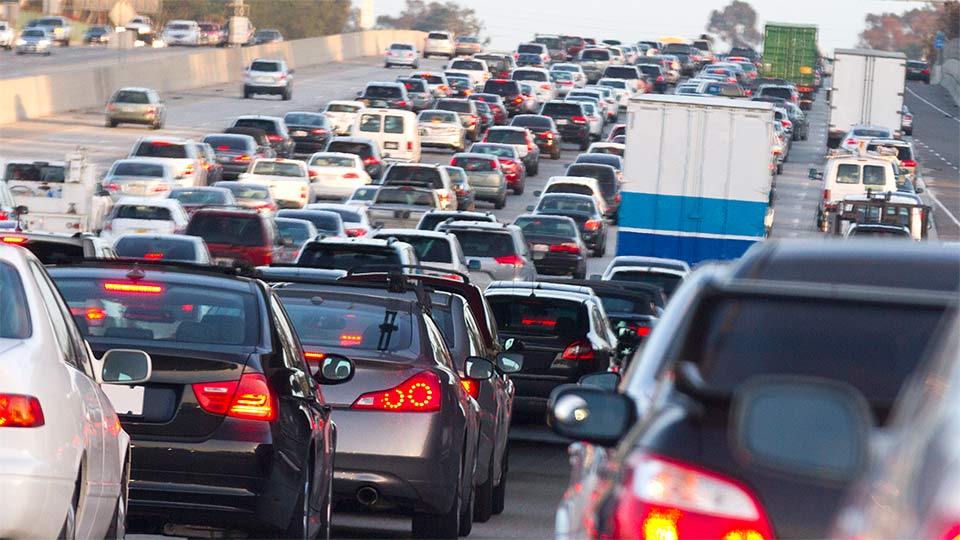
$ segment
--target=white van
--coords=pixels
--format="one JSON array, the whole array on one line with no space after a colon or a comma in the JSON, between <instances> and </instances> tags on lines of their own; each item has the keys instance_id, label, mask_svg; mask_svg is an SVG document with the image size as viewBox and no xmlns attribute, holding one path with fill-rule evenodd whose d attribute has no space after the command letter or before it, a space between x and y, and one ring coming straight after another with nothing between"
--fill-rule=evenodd
<instances>
[{"instance_id":1,"label":"white van","mask_svg":"<svg viewBox=\"0 0 960 540\"><path fill-rule=\"evenodd\" d=\"M897 171L894 164L891 160L876 157L851 155L847 154L829 158L822 176L824 181L823 192L818 214L818 224L824 231L831 221L831 214L836 211L837 204L849 196L866 193L868 189L877 192L897 192ZM809 175L811 179L820 177L812 168Z\"/></svg>"},{"instance_id":2,"label":"white van","mask_svg":"<svg viewBox=\"0 0 960 540\"><path fill-rule=\"evenodd\" d=\"M393 109L370 108L361 110L358 114L357 120L352 127L351 136L369 139L377 143L384 158L400 161L419 162L421 155L421 141L416 113L408 111Z\"/></svg>"}]
</instances>

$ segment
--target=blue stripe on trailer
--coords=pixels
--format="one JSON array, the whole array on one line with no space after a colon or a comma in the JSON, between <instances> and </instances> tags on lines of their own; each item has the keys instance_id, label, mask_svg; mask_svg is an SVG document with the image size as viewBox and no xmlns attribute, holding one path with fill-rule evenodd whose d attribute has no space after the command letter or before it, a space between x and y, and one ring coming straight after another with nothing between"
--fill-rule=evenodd
<instances>
[{"instance_id":1,"label":"blue stripe on trailer","mask_svg":"<svg viewBox=\"0 0 960 540\"><path fill-rule=\"evenodd\" d=\"M750 236L763 237L765 233L765 219L768 208L768 202L765 197L762 201L749 201L630 192L623 192L621 206L619 212L619 225L623 227L661 231L674 231L717 235Z\"/></svg>"},{"instance_id":2,"label":"blue stripe on trailer","mask_svg":"<svg viewBox=\"0 0 960 540\"><path fill-rule=\"evenodd\" d=\"M621 229L618 233L617 255L638 255L685 260L691 264L706 260L727 260L739 258L749 247L763 239L759 236L755 241L738 238L708 237L700 236L682 236L666 232L660 233L639 232Z\"/></svg>"}]
</instances>

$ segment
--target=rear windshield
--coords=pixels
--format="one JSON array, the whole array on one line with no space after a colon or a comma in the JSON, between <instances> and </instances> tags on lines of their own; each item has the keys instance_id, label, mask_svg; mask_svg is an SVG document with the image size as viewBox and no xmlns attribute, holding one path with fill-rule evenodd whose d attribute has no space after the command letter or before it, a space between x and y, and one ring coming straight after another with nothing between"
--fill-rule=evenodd
<instances>
[{"instance_id":1,"label":"rear windshield","mask_svg":"<svg viewBox=\"0 0 960 540\"><path fill-rule=\"evenodd\" d=\"M485 139L489 142L516 145L526 145L526 132L508 129L494 129L487 132Z\"/></svg>"},{"instance_id":2,"label":"rear windshield","mask_svg":"<svg viewBox=\"0 0 960 540\"><path fill-rule=\"evenodd\" d=\"M779 87L765 87L761 88L760 95L763 96L769 96L782 98L788 100L792 99L792 93L789 88Z\"/></svg>"},{"instance_id":3,"label":"rear windshield","mask_svg":"<svg viewBox=\"0 0 960 540\"><path fill-rule=\"evenodd\" d=\"M857 137L872 138L878 138L889 137L890 133L884 130L870 129L859 128L852 130L852 135Z\"/></svg>"},{"instance_id":4,"label":"rear windshield","mask_svg":"<svg viewBox=\"0 0 960 540\"><path fill-rule=\"evenodd\" d=\"M343 104L329 104L326 109L329 112L333 112L354 113L361 108L359 106Z\"/></svg>"},{"instance_id":5,"label":"rear windshield","mask_svg":"<svg viewBox=\"0 0 960 540\"><path fill-rule=\"evenodd\" d=\"M370 145L365 143L359 143L344 141L332 141L328 144L327 151L332 152L348 153L357 155L364 159L373 156L372 150Z\"/></svg>"},{"instance_id":6,"label":"rear windshield","mask_svg":"<svg viewBox=\"0 0 960 540\"><path fill-rule=\"evenodd\" d=\"M360 120L360 132L379 133L382 126L383 133L402 134L404 130L404 121L403 117L390 115L370 114L363 114Z\"/></svg>"},{"instance_id":7,"label":"rear windshield","mask_svg":"<svg viewBox=\"0 0 960 540\"><path fill-rule=\"evenodd\" d=\"M613 79L609 80L605 80L598 82L602 86L613 88L626 89L626 84L625 80L621 79ZM658 71L655 66L651 66L654 68L654 71ZM647 73L647 70L640 69L645 73Z\"/></svg>"},{"instance_id":8,"label":"rear windshield","mask_svg":"<svg viewBox=\"0 0 960 540\"><path fill-rule=\"evenodd\" d=\"M115 94L112 101L116 103L141 104L146 104L150 103L149 97L147 92L122 90Z\"/></svg>"},{"instance_id":9,"label":"rear windshield","mask_svg":"<svg viewBox=\"0 0 960 540\"><path fill-rule=\"evenodd\" d=\"M348 208L334 207L328 207L321 210L325 212L331 212L339 215L343 223L359 223L362 221L361 214L357 211Z\"/></svg>"},{"instance_id":10,"label":"rear windshield","mask_svg":"<svg viewBox=\"0 0 960 540\"><path fill-rule=\"evenodd\" d=\"M556 299L503 296L488 296L499 332L549 336L561 336L566 339L585 334L589 331L587 310L581 303Z\"/></svg>"},{"instance_id":11,"label":"rear windshield","mask_svg":"<svg viewBox=\"0 0 960 540\"><path fill-rule=\"evenodd\" d=\"M37 21L37 25L42 26L60 27L63 26L63 21L58 18L42 18Z\"/></svg>"},{"instance_id":12,"label":"rear windshield","mask_svg":"<svg viewBox=\"0 0 960 540\"><path fill-rule=\"evenodd\" d=\"M434 167L424 167L395 165L388 169L386 176L383 183L388 184L400 185L405 184L425 184L435 189L440 189L444 188L443 182L439 170Z\"/></svg>"},{"instance_id":13,"label":"rear windshield","mask_svg":"<svg viewBox=\"0 0 960 540\"><path fill-rule=\"evenodd\" d=\"M666 296L671 296L682 281L682 277L678 275L663 273L652 271L630 270L616 271L611 279L615 281L625 281L643 283L653 285L661 288Z\"/></svg>"},{"instance_id":14,"label":"rear windshield","mask_svg":"<svg viewBox=\"0 0 960 540\"><path fill-rule=\"evenodd\" d=\"M84 259L84 253L82 245L75 243L47 242L49 241L31 239L26 243L21 245L32 252L43 264L50 264L67 263Z\"/></svg>"},{"instance_id":15,"label":"rear windshield","mask_svg":"<svg viewBox=\"0 0 960 540\"><path fill-rule=\"evenodd\" d=\"M637 69L633 67L612 66L605 69L604 73L604 77L623 79L634 79L638 78Z\"/></svg>"},{"instance_id":16,"label":"rear windshield","mask_svg":"<svg viewBox=\"0 0 960 540\"><path fill-rule=\"evenodd\" d=\"M304 295L281 292L281 301L305 348L325 350L332 347L342 347L360 351L403 352L411 347L413 336L412 315L408 310L393 310L390 301L379 302L367 297L359 298L325 293ZM319 296L323 299L321 304L313 300Z\"/></svg>"},{"instance_id":17,"label":"rear windshield","mask_svg":"<svg viewBox=\"0 0 960 540\"><path fill-rule=\"evenodd\" d=\"M426 81L422 79L409 79L401 81L404 85L408 92L427 92L428 90Z\"/></svg>"},{"instance_id":18,"label":"rear windshield","mask_svg":"<svg viewBox=\"0 0 960 540\"><path fill-rule=\"evenodd\" d=\"M458 230L447 231L458 237L464 255L468 257L500 257L516 255L514 244L511 236L508 232Z\"/></svg>"},{"instance_id":19,"label":"rear windshield","mask_svg":"<svg viewBox=\"0 0 960 540\"><path fill-rule=\"evenodd\" d=\"M587 177L596 179L605 195L613 193L616 189L617 177L616 170L605 166L591 166L588 164L581 166L574 164L567 168L566 176L572 176Z\"/></svg>"},{"instance_id":20,"label":"rear windshield","mask_svg":"<svg viewBox=\"0 0 960 540\"><path fill-rule=\"evenodd\" d=\"M143 157L170 158L179 159L188 158L188 153L185 144L174 143L170 143L162 141L154 142L141 142L133 155Z\"/></svg>"},{"instance_id":21,"label":"rear windshield","mask_svg":"<svg viewBox=\"0 0 960 540\"><path fill-rule=\"evenodd\" d=\"M433 33L429 33L427 39L443 40L447 40L450 39L448 34L444 33L431 32Z\"/></svg>"},{"instance_id":22,"label":"rear windshield","mask_svg":"<svg viewBox=\"0 0 960 540\"><path fill-rule=\"evenodd\" d=\"M607 296L599 294L604 310L610 315L616 314L637 315L656 315L658 311L656 305L651 297L641 297L631 296L627 297Z\"/></svg>"},{"instance_id":23,"label":"rear windshield","mask_svg":"<svg viewBox=\"0 0 960 540\"><path fill-rule=\"evenodd\" d=\"M450 65L450 69L454 70L458 69L472 71L486 71L482 63L478 61L472 60L458 60L460 61L455 61Z\"/></svg>"},{"instance_id":24,"label":"rear windshield","mask_svg":"<svg viewBox=\"0 0 960 540\"><path fill-rule=\"evenodd\" d=\"M265 186L235 183L225 184L217 183L215 187L225 187L231 191L237 200L266 200L270 198L269 189Z\"/></svg>"},{"instance_id":25,"label":"rear windshield","mask_svg":"<svg viewBox=\"0 0 960 540\"><path fill-rule=\"evenodd\" d=\"M419 119L420 122L450 123L459 124L460 122L459 117L451 111L447 112L425 111L420 114Z\"/></svg>"},{"instance_id":26,"label":"rear windshield","mask_svg":"<svg viewBox=\"0 0 960 540\"><path fill-rule=\"evenodd\" d=\"M433 193L420 190L397 188L380 188L375 199L375 204L395 204L419 206L432 207L436 206Z\"/></svg>"},{"instance_id":27,"label":"rear windshield","mask_svg":"<svg viewBox=\"0 0 960 540\"><path fill-rule=\"evenodd\" d=\"M312 158L309 164L312 167L346 167L353 168L356 164L355 158L351 157L327 156L317 156Z\"/></svg>"},{"instance_id":28,"label":"rear windshield","mask_svg":"<svg viewBox=\"0 0 960 540\"><path fill-rule=\"evenodd\" d=\"M121 237L113 247L118 257L141 258L154 260L195 261L197 256L195 244L188 240L166 239L159 239L144 235L134 235Z\"/></svg>"},{"instance_id":29,"label":"rear windshield","mask_svg":"<svg viewBox=\"0 0 960 540\"><path fill-rule=\"evenodd\" d=\"M660 76L662 72L660 66L656 65L648 64L642 64L637 67L645 74L652 76Z\"/></svg>"},{"instance_id":30,"label":"rear windshield","mask_svg":"<svg viewBox=\"0 0 960 540\"><path fill-rule=\"evenodd\" d=\"M869 144L867 148L868 151L875 151L879 148L892 148L896 150L899 161L909 160L913 160L913 154L912 149L908 146L879 145L875 144Z\"/></svg>"},{"instance_id":31,"label":"rear windshield","mask_svg":"<svg viewBox=\"0 0 960 540\"><path fill-rule=\"evenodd\" d=\"M517 219L514 224L520 227L524 234L531 235L541 235L556 236L568 238L576 238L579 233L574 223L566 220L551 219L547 219L536 217L523 217Z\"/></svg>"},{"instance_id":32,"label":"rear windshield","mask_svg":"<svg viewBox=\"0 0 960 540\"><path fill-rule=\"evenodd\" d=\"M254 166L252 173L255 174L285 177L294 177L303 178L305 174L299 163L291 162L265 161L258 161Z\"/></svg>"},{"instance_id":33,"label":"rear windshield","mask_svg":"<svg viewBox=\"0 0 960 540\"><path fill-rule=\"evenodd\" d=\"M591 214L595 213L595 207L592 199L587 199L579 197L553 196L545 196L537 207L538 212L574 212L584 214Z\"/></svg>"},{"instance_id":34,"label":"rear windshield","mask_svg":"<svg viewBox=\"0 0 960 540\"><path fill-rule=\"evenodd\" d=\"M525 53L540 54L543 52L543 48L538 44L522 44L518 46L517 51L519 53Z\"/></svg>"},{"instance_id":35,"label":"rear windshield","mask_svg":"<svg viewBox=\"0 0 960 540\"><path fill-rule=\"evenodd\" d=\"M260 119L245 119L241 118L236 120L234 127L245 127L263 129L267 134L277 135L277 124L274 120Z\"/></svg>"},{"instance_id":36,"label":"rear windshield","mask_svg":"<svg viewBox=\"0 0 960 540\"><path fill-rule=\"evenodd\" d=\"M202 141L209 144L217 151L245 151L251 148L256 143L244 137L216 136L207 136Z\"/></svg>"},{"instance_id":37,"label":"rear windshield","mask_svg":"<svg viewBox=\"0 0 960 540\"><path fill-rule=\"evenodd\" d=\"M375 246L357 245L345 246L311 243L304 246L302 253L297 262L298 266L314 268L348 270L364 266L381 267L398 267L402 264L398 253L394 248Z\"/></svg>"},{"instance_id":38,"label":"rear windshield","mask_svg":"<svg viewBox=\"0 0 960 540\"><path fill-rule=\"evenodd\" d=\"M554 50L558 50L562 48L562 43L560 38L556 37L537 37L534 41L541 44L545 45L549 49Z\"/></svg>"},{"instance_id":39,"label":"rear windshield","mask_svg":"<svg viewBox=\"0 0 960 540\"><path fill-rule=\"evenodd\" d=\"M515 159L516 150L511 146L474 145L471 149L471 152L476 153L493 155L502 158Z\"/></svg>"},{"instance_id":40,"label":"rear windshield","mask_svg":"<svg viewBox=\"0 0 960 540\"><path fill-rule=\"evenodd\" d=\"M591 49L589 50L585 50L581 52L581 58L587 60L597 60L606 61L610 60L610 52L606 50L599 50Z\"/></svg>"},{"instance_id":41,"label":"rear windshield","mask_svg":"<svg viewBox=\"0 0 960 540\"><path fill-rule=\"evenodd\" d=\"M84 337L124 339L142 342L169 342L170 346L188 343L234 345L254 345L259 338L257 303L253 295L235 290L224 290L208 285L171 284L150 280L151 292L127 292L121 287L140 283L117 279L62 278L56 280L56 284L68 303ZM90 312L97 313L97 318L90 317Z\"/></svg>"},{"instance_id":42,"label":"rear windshield","mask_svg":"<svg viewBox=\"0 0 960 540\"><path fill-rule=\"evenodd\" d=\"M450 241L444 238L437 238L415 235L405 235L391 234L390 236L398 240L412 245L418 256L420 262L453 263L452 252L450 245Z\"/></svg>"},{"instance_id":43,"label":"rear windshield","mask_svg":"<svg viewBox=\"0 0 960 540\"><path fill-rule=\"evenodd\" d=\"M125 204L116 206L113 212L113 219L127 219L172 221L172 217L169 209L165 207L148 205L129 205Z\"/></svg>"},{"instance_id":44,"label":"rear windshield","mask_svg":"<svg viewBox=\"0 0 960 540\"><path fill-rule=\"evenodd\" d=\"M278 219L276 223L280 236L284 238L289 238L294 244L299 245L311 239L311 229L308 224L293 220L288 221L284 219Z\"/></svg>"},{"instance_id":45,"label":"rear windshield","mask_svg":"<svg viewBox=\"0 0 960 540\"><path fill-rule=\"evenodd\" d=\"M187 228L186 234L201 237L208 245L215 244L229 244L247 247L263 247L266 243L264 228L261 224L259 216L225 215L197 213L193 216Z\"/></svg>"},{"instance_id":46,"label":"rear windshield","mask_svg":"<svg viewBox=\"0 0 960 540\"><path fill-rule=\"evenodd\" d=\"M704 324L698 325L699 338L689 348L685 357L699 365L702 377L711 387L729 394L749 378L760 375L791 375L829 378L843 381L856 387L874 407L882 422L906 378L917 368L943 312L941 308L867 303L846 303L834 302L827 306L821 301L752 298L719 300L705 315Z\"/></svg>"},{"instance_id":47,"label":"rear windshield","mask_svg":"<svg viewBox=\"0 0 960 540\"><path fill-rule=\"evenodd\" d=\"M552 128L552 123L550 119L542 116L525 116L521 117L516 117L512 120L511 125L522 127L531 127L535 128L548 129Z\"/></svg>"},{"instance_id":48,"label":"rear windshield","mask_svg":"<svg viewBox=\"0 0 960 540\"><path fill-rule=\"evenodd\" d=\"M593 190L588 186L582 184L564 183L557 183L549 186L545 191L545 193L570 193L584 195L593 195Z\"/></svg>"},{"instance_id":49,"label":"rear windshield","mask_svg":"<svg viewBox=\"0 0 960 540\"><path fill-rule=\"evenodd\" d=\"M438 225L447 221L453 222L462 221L482 221L482 219L472 215L447 214L427 213L421 220L417 228L420 230L435 230Z\"/></svg>"},{"instance_id":50,"label":"rear windshield","mask_svg":"<svg viewBox=\"0 0 960 540\"><path fill-rule=\"evenodd\" d=\"M426 81L430 84L444 84L444 77L440 75L432 74L418 74L413 76L416 78L419 78Z\"/></svg>"},{"instance_id":51,"label":"rear windshield","mask_svg":"<svg viewBox=\"0 0 960 540\"><path fill-rule=\"evenodd\" d=\"M30 337L32 333L28 304L20 275L15 266L5 262L0 262L0 338L7 339L25 339Z\"/></svg>"},{"instance_id":52,"label":"rear windshield","mask_svg":"<svg viewBox=\"0 0 960 540\"><path fill-rule=\"evenodd\" d=\"M280 71L280 65L278 62L260 61L254 61L251 65L251 71L270 72L275 72Z\"/></svg>"},{"instance_id":53,"label":"rear windshield","mask_svg":"<svg viewBox=\"0 0 960 540\"><path fill-rule=\"evenodd\" d=\"M528 81L526 80L543 82L549 80L548 74L540 71L520 70L516 70L512 75L513 80L518 81Z\"/></svg>"},{"instance_id":54,"label":"rear windshield","mask_svg":"<svg viewBox=\"0 0 960 540\"><path fill-rule=\"evenodd\" d=\"M155 163L122 162L117 164L113 169L112 174L120 176L164 177L164 168L162 165Z\"/></svg>"},{"instance_id":55,"label":"rear windshield","mask_svg":"<svg viewBox=\"0 0 960 540\"><path fill-rule=\"evenodd\" d=\"M169 198L177 200L186 205L224 204L227 200L227 195L220 191L212 190L190 189L177 189L170 193Z\"/></svg>"},{"instance_id":56,"label":"rear windshield","mask_svg":"<svg viewBox=\"0 0 960 540\"><path fill-rule=\"evenodd\" d=\"M188 30L192 29L192 26L188 24L180 23L176 23L172 24L168 24L166 29L173 30Z\"/></svg>"},{"instance_id":57,"label":"rear windshield","mask_svg":"<svg viewBox=\"0 0 960 540\"><path fill-rule=\"evenodd\" d=\"M862 238L879 238L902 237L909 237L910 235L909 231L904 229L889 229L867 228L858 228L851 230L848 236L854 236Z\"/></svg>"},{"instance_id":58,"label":"rear windshield","mask_svg":"<svg viewBox=\"0 0 960 540\"><path fill-rule=\"evenodd\" d=\"M484 93L489 93L504 96L514 96L520 94L519 86L515 81L509 81L491 80L486 82L483 89Z\"/></svg>"},{"instance_id":59,"label":"rear windshield","mask_svg":"<svg viewBox=\"0 0 960 540\"><path fill-rule=\"evenodd\" d=\"M469 113L473 111L468 100L441 100L436 103L435 108L441 110L453 111L460 113Z\"/></svg>"},{"instance_id":60,"label":"rear windshield","mask_svg":"<svg viewBox=\"0 0 960 540\"><path fill-rule=\"evenodd\" d=\"M584 115L582 106L577 103L559 103L551 102L543 105L541 114L545 116L558 117L567 117Z\"/></svg>"},{"instance_id":61,"label":"rear windshield","mask_svg":"<svg viewBox=\"0 0 960 540\"><path fill-rule=\"evenodd\" d=\"M390 49L397 50L414 50L414 49L413 45L407 44L397 43L395 43L390 46Z\"/></svg>"},{"instance_id":62,"label":"rear windshield","mask_svg":"<svg viewBox=\"0 0 960 540\"><path fill-rule=\"evenodd\" d=\"M326 124L326 118L322 115L318 114L298 113L289 113L284 116L284 122L289 125L310 126L322 126Z\"/></svg>"},{"instance_id":63,"label":"rear windshield","mask_svg":"<svg viewBox=\"0 0 960 540\"><path fill-rule=\"evenodd\" d=\"M301 219L309 221L321 232L328 233L339 234L342 227L342 218L336 212L322 211L281 210L276 216L280 217L296 219Z\"/></svg>"}]
</instances>

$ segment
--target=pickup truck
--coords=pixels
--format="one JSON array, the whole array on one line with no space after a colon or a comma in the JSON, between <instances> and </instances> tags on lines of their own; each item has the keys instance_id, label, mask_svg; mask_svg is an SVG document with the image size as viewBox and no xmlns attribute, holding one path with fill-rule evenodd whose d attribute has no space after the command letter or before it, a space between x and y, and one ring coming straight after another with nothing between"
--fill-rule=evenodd
<instances>
[{"instance_id":1,"label":"pickup truck","mask_svg":"<svg viewBox=\"0 0 960 540\"><path fill-rule=\"evenodd\" d=\"M395 229L415 229L422 216L428 212L441 209L439 197L434 189L406 186L384 186L379 189L373 202L368 208L369 221L376 227Z\"/></svg>"}]
</instances>

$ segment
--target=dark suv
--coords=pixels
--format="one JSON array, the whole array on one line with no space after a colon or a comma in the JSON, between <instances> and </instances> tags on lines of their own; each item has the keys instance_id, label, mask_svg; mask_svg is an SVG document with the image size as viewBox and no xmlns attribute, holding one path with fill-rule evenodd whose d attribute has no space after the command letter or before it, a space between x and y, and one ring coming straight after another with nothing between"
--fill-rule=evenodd
<instances>
[{"instance_id":1,"label":"dark suv","mask_svg":"<svg viewBox=\"0 0 960 540\"><path fill-rule=\"evenodd\" d=\"M202 238L206 243L215 264L248 266L252 267L269 265L273 260L274 250L283 244L272 219L255 210L250 210L235 208L205 208L196 211L191 217L186 229L185 234Z\"/></svg>"},{"instance_id":2,"label":"dark suv","mask_svg":"<svg viewBox=\"0 0 960 540\"><path fill-rule=\"evenodd\" d=\"M581 104L576 102L550 101L543 105L539 114L553 119L564 141L578 143L581 150L586 150L589 146L591 141L588 120Z\"/></svg>"},{"instance_id":3,"label":"dark suv","mask_svg":"<svg viewBox=\"0 0 960 540\"><path fill-rule=\"evenodd\" d=\"M50 274L73 312L87 313L94 308L102 316L92 325L84 314L74 316L83 335L97 357L110 349L140 349L152 356L152 375L147 383L123 388L124 406L118 407L120 425L131 437L129 508L130 523L147 531L187 536L200 529L230 536L240 531L254 537L310 538L329 535L333 459L338 432L323 396L329 384L347 382L354 374L351 360L331 353L315 365L308 364L295 330L273 292L263 282L190 265L175 265L128 261L50 268Z\"/></svg>"},{"instance_id":4,"label":"dark suv","mask_svg":"<svg viewBox=\"0 0 960 540\"><path fill-rule=\"evenodd\" d=\"M596 179L607 207L607 216L617 221L621 199L620 173L611 165L595 163L575 163L568 166L565 175L575 177L586 177Z\"/></svg>"},{"instance_id":5,"label":"dark suv","mask_svg":"<svg viewBox=\"0 0 960 540\"><path fill-rule=\"evenodd\" d=\"M483 93L494 94L501 96L509 114L514 115L521 113L524 101L519 81L504 79L490 79L485 84L483 88Z\"/></svg>"},{"instance_id":6,"label":"dark suv","mask_svg":"<svg viewBox=\"0 0 960 540\"><path fill-rule=\"evenodd\" d=\"M271 146L276 152L278 157L289 158L293 157L295 149L295 141L291 136L282 118L270 116L253 115L251 116L242 116L237 118L232 125L232 127L238 127L257 128L265 131Z\"/></svg>"},{"instance_id":7,"label":"dark suv","mask_svg":"<svg viewBox=\"0 0 960 540\"><path fill-rule=\"evenodd\" d=\"M523 127L530 131L535 137L535 142L542 152L550 155L551 159L556 160L560 159L562 138L560 133L553 119L547 116L528 114L516 115L512 120L510 126Z\"/></svg>"},{"instance_id":8,"label":"dark suv","mask_svg":"<svg viewBox=\"0 0 960 540\"><path fill-rule=\"evenodd\" d=\"M253 160L264 156L259 153L259 147L255 139L251 135L235 134L211 134L204 137L202 141L214 148L217 161L222 166L222 178L226 180L233 180L248 170Z\"/></svg>"}]
</instances>

